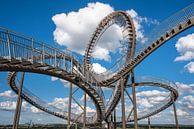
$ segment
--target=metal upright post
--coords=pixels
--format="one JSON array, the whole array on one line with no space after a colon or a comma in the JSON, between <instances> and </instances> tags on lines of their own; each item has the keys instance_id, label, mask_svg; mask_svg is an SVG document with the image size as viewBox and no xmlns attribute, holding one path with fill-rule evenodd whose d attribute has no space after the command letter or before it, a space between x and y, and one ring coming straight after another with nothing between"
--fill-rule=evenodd
<instances>
[{"instance_id":1,"label":"metal upright post","mask_svg":"<svg viewBox=\"0 0 194 129\"><path fill-rule=\"evenodd\" d=\"M150 117L148 117L148 128L151 129L150 121Z\"/></svg>"},{"instance_id":2,"label":"metal upright post","mask_svg":"<svg viewBox=\"0 0 194 129\"><path fill-rule=\"evenodd\" d=\"M110 129L110 122L107 122L107 129Z\"/></svg>"},{"instance_id":3,"label":"metal upright post","mask_svg":"<svg viewBox=\"0 0 194 129\"><path fill-rule=\"evenodd\" d=\"M84 118L83 129L86 129L86 104L87 94L85 92L84 99Z\"/></svg>"},{"instance_id":4,"label":"metal upright post","mask_svg":"<svg viewBox=\"0 0 194 129\"><path fill-rule=\"evenodd\" d=\"M124 78L121 78L121 95L122 109L122 129L126 129L126 125L125 114L125 104L124 91L124 87L125 89L124 84Z\"/></svg>"},{"instance_id":5,"label":"metal upright post","mask_svg":"<svg viewBox=\"0 0 194 129\"><path fill-rule=\"evenodd\" d=\"M174 95L173 98L173 104L174 114L176 125L176 129L179 129L178 116L177 118L176 105L174 99Z\"/></svg>"},{"instance_id":6,"label":"metal upright post","mask_svg":"<svg viewBox=\"0 0 194 129\"><path fill-rule=\"evenodd\" d=\"M134 115L134 129L138 129L138 125L137 116L137 111L136 100L136 96L135 83L134 72L132 69L131 76L132 87L133 101Z\"/></svg>"},{"instance_id":7,"label":"metal upright post","mask_svg":"<svg viewBox=\"0 0 194 129\"><path fill-rule=\"evenodd\" d=\"M11 47L10 42L10 35L8 30L7 33L7 42L8 52L9 56L8 54L10 61L11 59L11 50L10 45Z\"/></svg>"},{"instance_id":8,"label":"metal upright post","mask_svg":"<svg viewBox=\"0 0 194 129\"><path fill-rule=\"evenodd\" d=\"M117 124L116 123L116 109L114 109L114 129L116 129Z\"/></svg>"},{"instance_id":9,"label":"metal upright post","mask_svg":"<svg viewBox=\"0 0 194 129\"><path fill-rule=\"evenodd\" d=\"M24 72L22 72L22 77L20 83L20 88L18 92L18 96L16 108L15 113L13 125L12 129L17 129L19 124L20 115L22 103L22 98L21 97L23 85L25 72L24 74Z\"/></svg>"},{"instance_id":10,"label":"metal upright post","mask_svg":"<svg viewBox=\"0 0 194 129\"><path fill-rule=\"evenodd\" d=\"M76 122L75 125L75 129L78 129L77 126Z\"/></svg>"},{"instance_id":11,"label":"metal upright post","mask_svg":"<svg viewBox=\"0 0 194 129\"><path fill-rule=\"evenodd\" d=\"M111 116L111 129L115 128L114 127L113 118L114 113L112 113Z\"/></svg>"},{"instance_id":12,"label":"metal upright post","mask_svg":"<svg viewBox=\"0 0 194 129\"><path fill-rule=\"evenodd\" d=\"M55 52L54 63L54 67L57 67L57 58L56 60L57 56L56 53L57 55L56 50L55 48Z\"/></svg>"},{"instance_id":13,"label":"metal upright post","mask_svg":"<svg viewBox=\"0 0 194 129\"><path fill-rule=\"evenodd\" d=\"M42 59L42 63L46 63L44 62L45 60L45 47L43 43L42 48L43 46L42 50L43 48Z\"/></svg>"},{"instance_id":14,"label":"metal upright post","mask_svg":"<svg viewBox=\"0 0 194 129\"><path fill-rule=\"evenodd\" d=\"M71 118L71 111L72 97L72 82L70 82L70 86L69 97L69 102L68 107L69 105L68 110L68 122L67 129L70 129L71 123L70 124Z\"/></svg>"},{"instance_id":15,"label":"metal upright post","mask_svg":"<svg viewBox=\"0 0 194 129\"><path fill-rule=\"evenodd\" d=\"M129 120L134 108L133 107L129 113L128 117L127 118L127 122Z\"/></svg>"},{"instance_id":16,"label":"metal upright post","mask_svg":"<svg viewBox=\"0 0 194 129\"><path fill-rule=\"evenodd\" d=\"M31 43L32 47L31 45L32 52L31 54L32 62L33 64L34 60L33 62L34 58L34 42L32 37L32 45Z\"/></svg>"},{"instance_id":17,"label":"metal upright post","mask_svg":"<svg viewBox=\"0 0 194 129\"><path fill-rule=\"evenodd\" d=\"M73 60L71 56L71 73L73 73Z\"/></svg>"}]
</instances>

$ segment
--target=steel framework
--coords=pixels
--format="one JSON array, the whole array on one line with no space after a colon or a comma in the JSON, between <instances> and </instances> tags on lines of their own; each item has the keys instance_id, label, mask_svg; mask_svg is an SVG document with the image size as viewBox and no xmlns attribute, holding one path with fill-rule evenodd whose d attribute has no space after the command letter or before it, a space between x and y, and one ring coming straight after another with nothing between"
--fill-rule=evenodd
<instances>
[{"instance_id":1,"label":"steel framework","mask_svg":"<svg viewBox=\"0 0 194 129\"><path fill-rule=\"evenodd\" d=\"M150 125L150 117L164 110L173 104L175 114L175 118L178 128L178 121L176 115L176 111L175 102L178 96L177 86L171 82L151 77L143 77L139 79L134 77L133 69L158 48L176 35L190 28L194 25L194 4L192 4L167 19L152 31L143 47L139 47L136 44L136 35L134 23L130 15L125 12L121 11L114 12L105 17L99 24L92 36L85 53L84 59L79 55L68 50L63 51L43 43L35 39L7 29L0 28L0 71L11 71L8 75L8 83L13 91L18 94L18 100L13 129L18 127L21 104L22 98L39 109L60 118L68 120L68 128L71 122L83 125L84 128L88 126L96 126L102 129L102 121L106 121L109 125L113 125L115 129L116 124L123 123L123 129L125 126L126 122L135 122L135 129L138 129L137 121L143 119L148 118ZM39 98L27 89L22 87L24 78L24 73L20 85L17 81L17 72L26 72L50 75L70 82L70 88L69 111L65 112L58 108L50 105ZM126 50L125 55L114 64L112 68L101 74L95 73L92 69L92 55L95 47L98 41L105 31L111 26L115 24L120 27L125 42ZM163 88L169 91L170 93L164 101L147 110L147 111L137 113L136 108L136 100L135 87L139 86L150 86ZM83 114L75 114L71 112L72 90L72 83L76 85L85 92L85 102L83 110ZM86 117L86 94L90 96L96 108L96 113L91 117ZM131 112L127 118L125 118L125 102L124 95L125 91L129 97L133 105ZM101 87L115 88L113 93L106 105L103 91ZM117 117L115 109L121 98L122 102L122 118ZM133 97L130 97L129 93L124 89L132 86L133 92ZM131 83L127 82L131 78ZM114 122L114 124L109 123Z\"/></svg>"}]
</instances>

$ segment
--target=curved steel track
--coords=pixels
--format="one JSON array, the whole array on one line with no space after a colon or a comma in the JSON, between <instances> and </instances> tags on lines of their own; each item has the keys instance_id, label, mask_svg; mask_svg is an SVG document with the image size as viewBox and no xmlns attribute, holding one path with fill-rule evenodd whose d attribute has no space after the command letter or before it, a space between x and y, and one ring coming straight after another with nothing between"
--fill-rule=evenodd
<instances>
[{"instance_id":1,"label":"curved steel track","mask_svg":"<svg viewBox=\"0 0 194 129\"><path fill-rule=\"evenodd\" d=\"M85 91L92 99L95 105L96 109L96 115L91 118L87 118L87 124L98 124L107 119L116 106L120 98L120 87L119 82L116 86L114 93L109 106L105 107L105 104L103 92L101 86L111 87L114 82L119 81L120 78L125 77L126 83L129 75L132 70L148 56L152 53L158 48L172 38L178 34L190 28L194 25L194 9L193 11L194 3L192 5L175 14L176 17L180 15L179 20L175 20L175 22L170 24L168 28L164 31L161 31L161 33L158 37L153 39L149 44L138 52L137 53L135 49L136 45L135 36L135 28L133 22L131 18L127 13L120 11L112 13L106 17L102 20L94 33L86 50L84 61L80 61L77 57L77 55L70 51L66 50L65 52L49 46L31 38L6 29L0 29L0 71L11 71L8 77L8 82L13 90L17 93L18 91L17 85L15 81L16 76L16 72L28 72L35 73L44 74L60 78L65 80L70 81ZM117 24L121 29L127 40L127 54L125 58L126 62L113 74L109 75L107 73L98 75L91 70L91 66L92 52L99 39L104 32L113 24ZM163 105L148 113L138 117L139 120L148 117L157 113L169 107L172 103L172 97L177 98L178 94L177 90L171 85L160 82L156 82L140 82L136 83L136 86L147 85L154 86L158 86L167 89L172 93L169 100ZM62 114L49 110L45 107L34 101L28 93L28 90L24 90L22 97L27 101L38 108L46 112L61 118L67 119L66 114ZM71 114L74 116L71 120L80 123L84 121L75 114ZM188 9L191 12L186 13ZM129 120L129 121L133 121L133 118Z\"/></svg>"},{"instance_id":2,"label":"curved steel track","mask_svg":"<svg viewBox=\"0 0 194 129\"><path fill-rule=\"evenodd\" d=\"M101 21L96 29L93 34L86 50L85 54L84 63L87 70L92 70L92 63L91 61L93 52L96 45L101 36L110 26L115 24L120 27L120 28L122 32L123 40L125 40L125 46L127 50L126 51L126 55L124 55L125 60L122 65L120 65L118 66L122 66L122 67L119 68L113 73L113 69L110 69L106 71L107 72L101 74L97 74L94 72L93 71L93 76L95 77L98 82L106 80L112 78L113 75L110 74L112 74L114 74L122 70L122 69L123 65L125 66L125 64L128 60L132 60L134 56L135 49L136 43L136 34L135 29L131 16L125 12L119 11L111 13L107 16ZM116 64L120 63L122 61L119 60Z\"/></svg>"},{"instance_id":3,"label":"curved steel track","mask_svg":"<svg viewBox=\"0 0 194 129\"><path fill-rule=\"evenodd\" d=\"M155 41L148 46L138 54L137 55L133 60L129 60L127 63L126 67L125 67L115 75L111 78L104 81L100 82L101 85L106 86L110 85L118 80L122 77L128 75L132 69L133 69L140 63L148 56L152 53L158 48L172 38L182 32L190 28L194 25L194 17L190 17L189 19L185 19L185 21L174 27L170 30L166 32L162 35Z\"/></svg>"},{"instance_id":4,"label":"curved steel track","mask_svg":"<svg viewBox=\"0 0 194 129\"><path fill-rule=\"evenodd\" d=\"M94 116L95 118L89 120L95 120L87 123L98 123L102 121L105 107L104 108L103 93L101 89L101 88L93 84L90 83L93 81L86 79L82 73L82 68L81 64L77 64L78 60L77 60L71 55L69 55L73 53L65 52L61 51L46 45L33 40L30 38L25 38L22 36L13 32L3 29L1 29L0 34L1 53L0 60L0 71L5 71L26 72L30 72L35 73L44 74L57 77L66 80L70 81L85 91L92 99L93 100L96 107L97 116Z\"/></svg>"}]
</instances>

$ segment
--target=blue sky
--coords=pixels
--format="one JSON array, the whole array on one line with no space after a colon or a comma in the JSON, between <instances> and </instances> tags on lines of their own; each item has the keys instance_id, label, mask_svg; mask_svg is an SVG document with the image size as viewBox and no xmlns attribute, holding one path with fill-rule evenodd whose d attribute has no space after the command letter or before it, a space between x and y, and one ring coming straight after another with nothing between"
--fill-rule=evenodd
<instances>
[{"instance_id":1,"label":"blue sky","mask_svg":"<svg viewBox=\"0 0 194 129\"><path fill-rule=\"evenodd\" d=\"M127 11L131 14L135 15L134 18L135 22L140 26L137 32L146 36L148 32L164 20L178 11L192 3L192 0L183 1L177 0L170 1L168 0L151 0L147 1L133 0L120 1L118 0L100 1L86 1L88 0L80 1L52 1L44 0L40 1L36 0L32 1L32 0L27 1L23 0L16 1L6 0L0 0L1 7L0 10L0 26L23 33L26 35L34 37L50 45L63 49L66 47L81 54L86 50L81 48L84 46L76 42L83 38L84 44L87 44L92 33L96 26L92 26L92 28L86 28L88 24L97 25L97 21L101 20L105 14L99 17L94 23L90 18L86 22L81 19L81 22L85 28L81 28L79 24L75 27L85 30L78 35L71 35L76 33L71 27L72 24L70 24L62 20L66 19L67 21L72 18L65 17L60 14L64 13L67 14L74 12L79 19L79 9L83 9L88 7L88 3L93 3L96 8L103 6L106 11L110 12L114 10L120 10ZM185 114L189 114L193 117L184 118L184 120L180 120L180 123L188 122L186 124L194 123L194 113L193 115L194 107L194 90L193 83L194 72L186 66L192 62L193 58L186 61L174 61L176 57L186 53L186 50L178 50L175 46L181 37L185 37L186 42L188 38L187 36L194 33L193 28L190 28L169 41L143 61L135 70L135 75L139 76L146 75L159 77L170 80L177 83L180 87L181 96L177 107L180 109L180 117ZM69 93L68 83L65 81L65 87L61 81L50 77L50 76L27 73L24 85L33 93L45 101L60 107L61 105L67 111L66 105L68 101L64 98L67 98ZM64 121L45 113L41 113L41 116L31 110L32 108L30 105L26 104L28 106L24 107L28 111L24 111L21 113L22 118L21 122L24 123L32 120L37 123L62 122ZM3 71L0 75L0 97L0 103L7 102L7 101L14 102L17 97L6 97L5 92L11 90L7 85L6 77L7 73ZM5 123L12 123L11 119L14 113L13 111L0 111L0 117L3 117L5 121L0 120L0 124ZM68 42L67 38L63 39L62 37L57 38L56 28L59 28L63 32L67 32L73 39ZM97 59L93 61L104 67L110 67L111 61L106 61L106 56L102 59ZM182 106L186 96L191 96L187 104L191 104L192 108L183 110ZM83 104L81 100L84 92L80 90L73 96ZM92 112L95 108L91 100L88 104L88 108L90 107ZM169 108L169 109L161 113L161 116L167 113L171 113L172 107ZM155 90L150 88L147 89L139 88L137 92L141 92L149 90ZM105 90L106 98L108 98L112 91L110 90ZM164 121L164 123L174 123L174 118L170 121ZM35 116L39 116L41 120L37 120ZM31 118L27 115L28 113L32 114ZM191 92L187 92L188 88L192 90ZM7 92L7 94L15 95L13 93ZM137 44L141 42L141 40L137 40ZM190 43L194 41L189 38ZM62 25L63 30L58 26ZM60 20L60 16L65 19ZM187 50L193 52L194 49ZM75 111L79 109L75 106ZM96 2L101 3L97 6ZM71 31L67 31L70 27ZM101 41L103 42L106 37ZM156 90L161 91L160 89L156 89ZM87 19L87 13L85 13ZM108 32L106 36L109 36ZM101 15L102 12L98 13ZM144 20L147 19L147 22ZM53 33L56 32L56 35ZM130 104L128 104L129 108Z\"/></svg>"}]
</instances>

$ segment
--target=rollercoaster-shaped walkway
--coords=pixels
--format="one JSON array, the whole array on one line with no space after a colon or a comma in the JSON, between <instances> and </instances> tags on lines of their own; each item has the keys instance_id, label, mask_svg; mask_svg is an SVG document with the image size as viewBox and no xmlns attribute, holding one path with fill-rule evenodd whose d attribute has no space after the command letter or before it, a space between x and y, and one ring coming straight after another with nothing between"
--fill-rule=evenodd
<instances>
[{"instance_id":1,"label":"rollercoaster-shaped walkway","mask_svg":"<svg viewBox=\"0 0 194 129\"><path fill-rule=\"evenodd\" d=\"M96 114L92 117L87 117L87 124L101 124L102 120L108 121L109 116L116 106L120 99L121 89L119 80L124 77L126 86L131 86L131 84L127 84L127 80L132 70L148 56L158 48L176 35L190 28L194 25L194 3L169 18L160 25L154 30L159 32L153 36L153 38L149 39L145 46L139 50L136 50L136 36L134 24L130 15L125 12L119 11L111 13L101 21L92 36L85 53L84 60L80 59L78 55L68 50L64 51L59 50L32 38L6 29L0 28L0 71L10 71L8 78L8 83L15 92L18 93L18 87L16 80L17 72L29 72L49 75L69 81L81 88L90 96L93 101L96 108ZM102 34L113 24L117 24L121 29L127 45L127 54L125 58L125 63L119 68L112 70L111 69L106 72L101 74L97 74L93 71L91 66L92 52ZM175 101L178 96L175 84L164 81L152 80L147 79L140 82L136 82L135 86L147 85L161 87L169 90L171 94L166 98L166 102L155 106L154 109L146 113L145 112L139 113L138 118L139 120L155 114L167 108ZM62 118L67 119L67 113L61 113L60 110L55 107L50 107L45 103L26 89L24 89L21 97L33 105L42 110L55 116ZM106 106L105 105L105 100L103 92L101 88L102 86L109 87L116 87L114 93ZM71 121L78 123L83 123L83 118L76 114L72 114ZM134 118L129 118L128 121L134 121ZM117 85L113 84L117 81ZM162 26L168 26L165 28Z\"/></svg>"}]
</instances>

